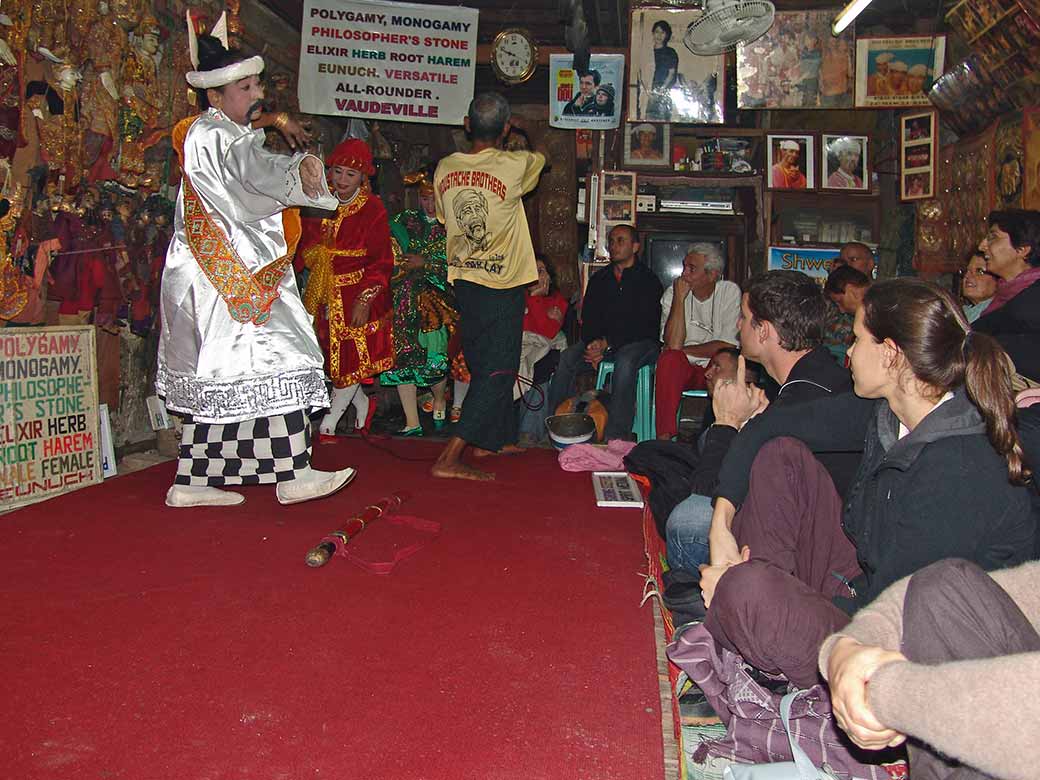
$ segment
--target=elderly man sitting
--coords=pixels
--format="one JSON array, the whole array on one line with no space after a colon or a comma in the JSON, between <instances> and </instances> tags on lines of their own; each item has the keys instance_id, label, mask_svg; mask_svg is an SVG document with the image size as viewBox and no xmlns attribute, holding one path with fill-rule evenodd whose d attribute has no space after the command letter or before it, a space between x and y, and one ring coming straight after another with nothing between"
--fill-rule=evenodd
<instances>
[{"instance_id":1,"label":"elderly man sitting","mask_svg":"<svg viewBox=\"0 0 1040 780\"><path fill-rule=\"evenodd\" d=\"M724 269L724 259L718 245L706 243L692 244L683 262L683 271L663 294L661 301L662 318L661 331L664 348L657 361L655 396L657 438L671 440L677 433L677 412L684 389L705 389L705 370L710 358L720 349L738 344L738 319L740 315L741 290L732 282L721 280Z\"/></svg>"}]
</instances>

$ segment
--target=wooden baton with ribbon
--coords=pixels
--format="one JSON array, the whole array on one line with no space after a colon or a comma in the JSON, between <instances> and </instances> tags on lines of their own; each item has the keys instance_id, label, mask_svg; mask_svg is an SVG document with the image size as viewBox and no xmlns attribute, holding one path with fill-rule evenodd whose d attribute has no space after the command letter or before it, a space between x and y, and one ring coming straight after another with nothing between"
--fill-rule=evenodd
<instances>
[{"instance_id":1,"label":"wooden baton with ribbon","mask_svg":"<svg viewBox=\"0 0 1040 780\"><path fill-rule=\"evenodd\" d=\"M305 563L312 568L322 567L336 554L344 549L348 542L359 534L370 522L395 512L411 496L406 492L398 492L367 506L360 512L348 519L343 528L329 534L307 553Z\"/></svg>"}]
</instances>

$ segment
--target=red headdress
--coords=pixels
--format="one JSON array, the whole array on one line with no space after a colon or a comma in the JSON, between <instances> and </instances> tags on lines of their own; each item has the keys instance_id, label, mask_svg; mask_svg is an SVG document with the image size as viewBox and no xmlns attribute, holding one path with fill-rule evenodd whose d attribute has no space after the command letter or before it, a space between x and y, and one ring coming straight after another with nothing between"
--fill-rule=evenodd
<instances>
[{"instance_id":1,"label":"red headdress","mask_svg":"<svg viewBox=\"0 0 1040 780\"><path fill-rule=\"evenodd\" d=\"M370 176L375 174L375 170L372 153L367 143L359 139L349 139L340 143L325 160L328 167L339 166L350 168Z\"/></svg>"}]
</instances>

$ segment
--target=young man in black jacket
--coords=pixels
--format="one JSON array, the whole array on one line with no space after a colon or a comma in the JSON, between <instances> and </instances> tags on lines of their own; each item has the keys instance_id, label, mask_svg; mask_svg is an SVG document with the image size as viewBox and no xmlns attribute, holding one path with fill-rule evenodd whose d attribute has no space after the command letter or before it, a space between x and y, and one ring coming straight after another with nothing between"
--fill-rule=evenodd
<instances>
[{"instance_id":1,"label":"young man in black jacket","mask_svg":"<svg viewBox=\"0 0 1040 780\"><path fill-rule=\"evenodd\" d=\"M818 285L802 272L777 270L758 275L750 281L742 298L739 326L742 355L761 364L766 372L780 387L769 400L761 389L739 393L716 391L713 398L715 422L703 437L698 465L694 470L692 495L674 508L667 521L666 535L669 566L695 573L699 565L708 562L708 536L712 514L711 497L714 493L723 461L740 430L751 417L825 396L849 392L852 386L849 371L838 364L822 343L827 311L825 299ZM856 446L853 453L831 453L819 457L841 495L853 477L862 446ZM722 380L725 386L734 380Z\"/></svg>"},{"instance_id":2,"label":"young man in black jacket","mask_svg":"<svg viewBox=\"0 0 1040 780\"><path fill-rule=\"evenodd\" d=\"M635 228L629 225L617 225L611 230L608 240L611 265L598 271L590 278L582 303L581 339L563 352L549 389L548 402L550 414L575 391L575 375L583 368L597 369L603 359L614 362L608 420L604 433L604 440L630 437L634 418L637 374L640 368L654 363L660 350L659 332L660 304L663 288L655 273L637 261L640 246Z\"/></svg>"}]
</instances>

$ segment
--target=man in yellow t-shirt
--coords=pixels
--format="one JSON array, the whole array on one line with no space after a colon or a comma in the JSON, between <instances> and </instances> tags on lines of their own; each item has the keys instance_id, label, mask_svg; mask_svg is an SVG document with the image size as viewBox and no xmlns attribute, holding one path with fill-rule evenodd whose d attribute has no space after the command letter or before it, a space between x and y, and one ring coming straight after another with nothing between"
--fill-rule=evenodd
<instances>
[{"instance_id":1,"label":"man in yellow t-shirt","mask_svg":"<svg viewBox=\"0 0 1040 780\"><path fill-rule=\"evenodd\" d=\"M446 225L448 280L453 283L459 310L463 350L472 379L455 433L431 470L434 476L486 480L494 477L461 461L466 446L472 444L476 455L517 453L515 416L512 409L512 390L520 354L525 287L538 279L535 255L521 197L535 188L546 159L538 152L503 151L500 146L518 120L512 119L509 105L500 94L488 92L474 97L464 124L473 141L470 153L456 152L439 161L434 178L437 217Z\"/></svg>"}]
</instances>

